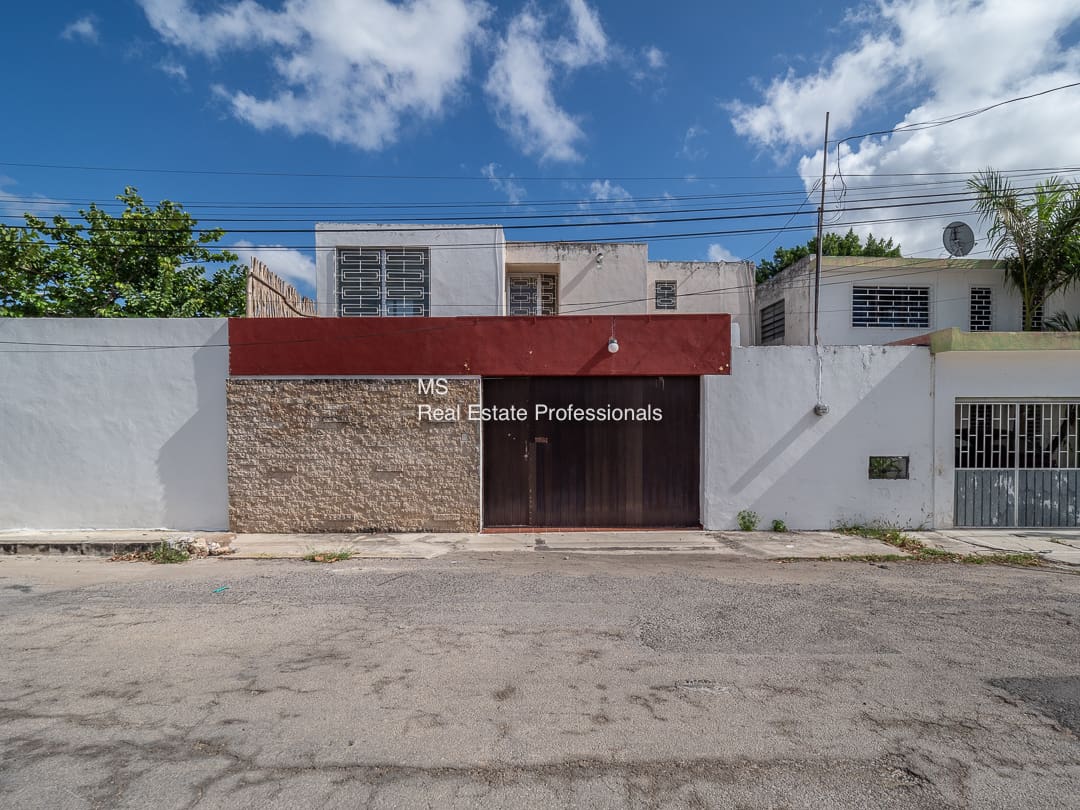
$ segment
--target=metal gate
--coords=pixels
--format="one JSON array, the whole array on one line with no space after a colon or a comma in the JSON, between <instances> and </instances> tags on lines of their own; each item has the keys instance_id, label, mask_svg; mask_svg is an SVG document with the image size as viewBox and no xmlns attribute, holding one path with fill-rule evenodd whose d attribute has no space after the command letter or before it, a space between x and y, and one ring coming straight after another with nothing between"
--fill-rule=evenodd
<instances>
[{"instance_id":1,"label":"metal gate","mask_svg":"<svg viewBox=\"0 0 1080 810\"><path fill-rule=\"evenodd\" d=\"M955 407L955 525L959 527L1079 527L1080 522L1080 401L957 401Z\"/></svg>"}]
</instances>

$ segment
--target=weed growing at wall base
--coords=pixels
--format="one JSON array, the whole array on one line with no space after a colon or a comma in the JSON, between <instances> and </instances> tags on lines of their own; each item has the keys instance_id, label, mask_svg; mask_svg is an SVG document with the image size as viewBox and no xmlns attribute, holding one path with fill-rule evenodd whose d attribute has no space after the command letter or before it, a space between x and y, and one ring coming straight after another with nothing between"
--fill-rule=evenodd
<instances>
[{"instance_id":1,"label":"weed growing at wall base","mask_svg":"<svg viewBox=\"0 0 1080 810\"><path fill-rule=\"evenodd\" d=\"M754 531L757 527L761 517L755 512L751 510L742 510L737 515L737 522L741 531Z\"/></svg>"}]
</instances>

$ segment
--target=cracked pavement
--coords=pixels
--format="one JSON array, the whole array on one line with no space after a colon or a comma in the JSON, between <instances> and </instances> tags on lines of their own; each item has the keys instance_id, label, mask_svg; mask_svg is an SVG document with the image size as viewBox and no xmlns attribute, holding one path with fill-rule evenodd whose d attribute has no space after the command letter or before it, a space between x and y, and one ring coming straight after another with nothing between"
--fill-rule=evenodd
<instances>
[{"instance_id":1,"label":"cracked pavement","mask_svg":"<svg viewBox=\"0 0 1080 810\"><path fill-rule=\"evenodd\" d=\"M177 566L29 557L0 559L0 807L9 808L595 807L600 808L1077 808L1080 783L1080 576L1072 571L913 563L738 562L690 555L608 556L541 551L534 554L451 554L432 560L376 560L320 565L291 561L198 561Z\"/></svg>"}]
</instances>

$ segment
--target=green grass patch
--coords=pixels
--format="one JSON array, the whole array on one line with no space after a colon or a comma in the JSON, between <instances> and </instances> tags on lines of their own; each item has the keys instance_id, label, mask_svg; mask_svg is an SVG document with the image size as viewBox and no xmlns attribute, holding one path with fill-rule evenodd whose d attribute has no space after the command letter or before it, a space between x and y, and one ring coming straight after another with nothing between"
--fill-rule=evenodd
<instances>
[{"instance_id":1,"label":"green grass patch","mask_svg":"<svg viewBox=\"0 0 1080 810\"><path fill-rule=\"evenodd\" d=\"M337 551L313 551L303 556L303 560L310 562L323 563L331 563L349 560L352 556L352 552L347 550L339 550Z\"/></svg>"},{"instance_id":2,"label":"green grass patch","mask_svg":"<svg viewBox=\"0 0 1080 810\"><path fill-rule=\"evenodd\" d=\"M882 524L842 524L833 529L839 533L874 539L905 551L910 556L888 555L849 555L822 559L856 561L876 561L891 557L895 560L912 560L930 562L954 562L979 565L984 564L1011 565L1032 567L1040 565L1042 561L1038 555L1027 553L1001 553L989 555L964 555L928 546L917 539L906 534L899 528Z\"/></svg>"},{"instance_id":3,"label":"green grass patch","mask_svg":"<svg viewBox=\"0 0 1080 810\"><path fill-rule=\"evenodd\" d=\"M167 543L162 543L149 553L149 560L154 563L161 564L172 564L185 562L191 559L191 555L187 552L181 549L172 546Z\"/></svg>"},{"instance_id":4,"label":"green grass patch","mask_svg":"<svg viewBox=\"0 0 1080 810\"><path fill-rule=\"evenodd\" d=\"M996 554L964 556L960 561L969 564L978 564L1006 565L1032 567L1041 565L1043 561L1039 555L1030 553L994 553Z\"/></svg>"}]
</instances>

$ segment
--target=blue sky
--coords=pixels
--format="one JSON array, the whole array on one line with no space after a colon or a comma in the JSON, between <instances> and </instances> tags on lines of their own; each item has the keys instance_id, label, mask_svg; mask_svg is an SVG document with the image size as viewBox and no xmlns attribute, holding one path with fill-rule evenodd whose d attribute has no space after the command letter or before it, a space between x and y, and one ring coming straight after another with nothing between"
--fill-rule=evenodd
<instances>
[{"instance_id":1,"label":"blue sky","mask_svg":"<svg viewBox=\"0 0 1080 810\"><path fill-rule=\"evenodd\" d=\"M0 35L7 76L4 148L0 155L0 212L10 224L21 211L71 211L66 201L107 201L129 183L151 200L168 198L184 204L205 223L229 228L225 243L259 255L309 293L312 221L413 220L421 216L486 216L567 213L552 229L507 231L510 239L650 238L652 259L761 258L780 245L804 242L810 231L778 232L820 175L823 117L830 109L836 137L933 119L1080 80L1080 0L890 0L854 2L726 4L694 0L663 4L641 0L547 0L540 2L333 0L121 0L13 5ZM879 198L962 189L952 171L1076 167L1080 162L1080 88L1020 103L932 130L854 140L840 146L842 182L832 146L827 189L833 229L876 218L855 228L896 237L911 256L941 256L940 228L958 212L957 204L918 208L921 220ZM565 223L603 212L626 212L627 225L566 229ZM783 217L674 223L648 222L666 216L724 216L765 211ZM665 239L656 236L747 229L765 232ZM729 211L658 215L634 212L709 207ZM814 226L811 204L788 227Z\"/></svg>"}]
</instances>

